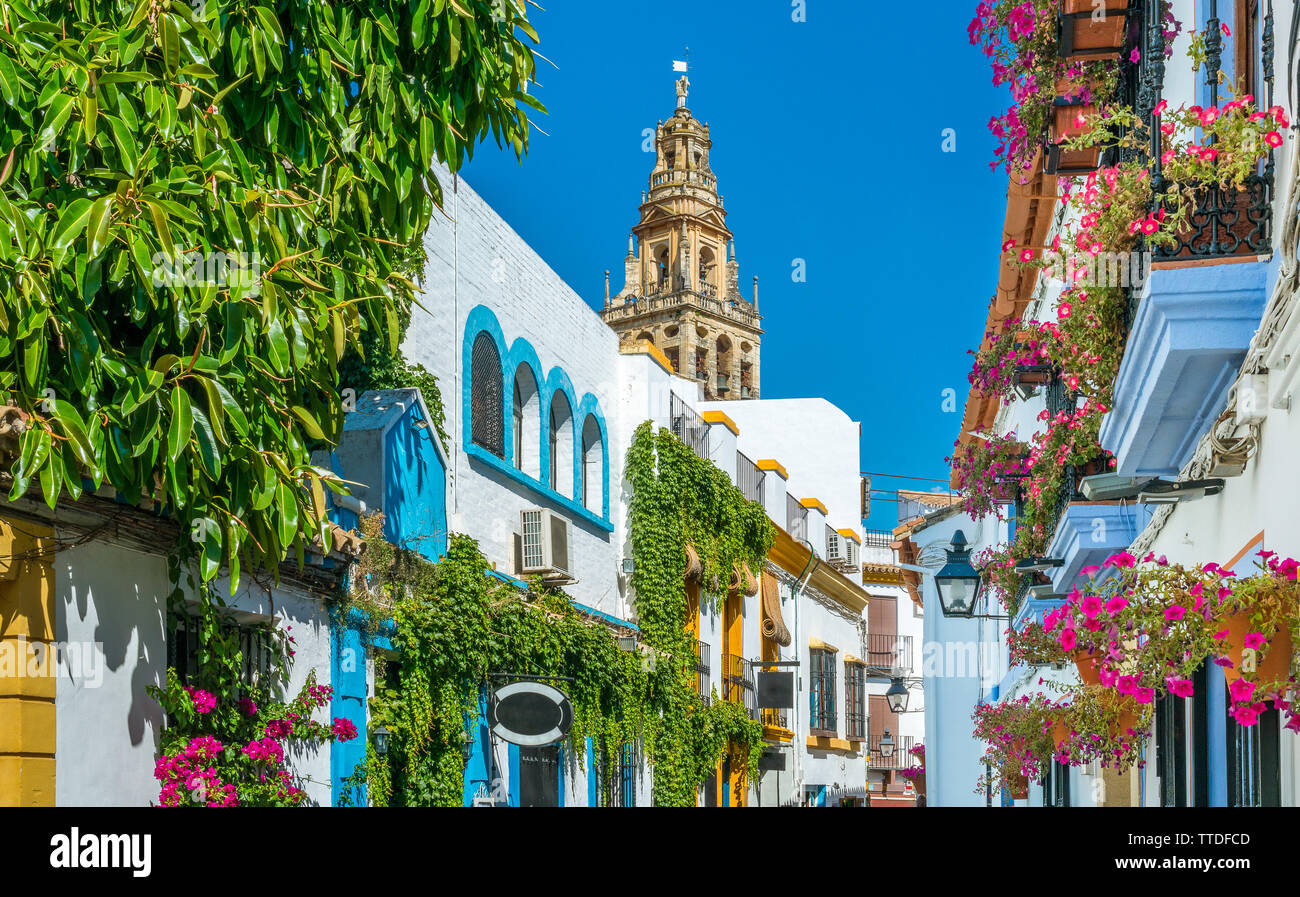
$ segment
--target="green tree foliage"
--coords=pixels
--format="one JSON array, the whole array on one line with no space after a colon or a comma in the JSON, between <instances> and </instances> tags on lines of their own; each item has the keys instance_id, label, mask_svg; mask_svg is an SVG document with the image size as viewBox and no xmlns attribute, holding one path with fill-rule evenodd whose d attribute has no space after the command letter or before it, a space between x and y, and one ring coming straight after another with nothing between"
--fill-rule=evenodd
<instances>
[{"instance_id":1,"label":"green tree foliage","mask_svg":"<svg viewBox=\"0 0 1300 897\"><path fill-rule=\"evenodd\" d=\"M342 486L310 462L310 450L336 440L342 427L337 366L347 351L393 352L401 311L416 291L408 274L421 259L420 240L441 193L428 169L439 158L455 171L488 134L522 157L528 144L528 109L542 109L525 91L533 75L535 34L513 0L368 0L339 4L289 0L170 0L7 0L0 13L0 389L28 415L26 432L3 463L12 474L11 500L37 484L48 503L107 482L129 501L155 496L180 520L206 580L227 562L236 581L241 560L272 567L323 529L324 489ZM364 334L384 334L363 347Z\"/></svg>"}]
</instances>

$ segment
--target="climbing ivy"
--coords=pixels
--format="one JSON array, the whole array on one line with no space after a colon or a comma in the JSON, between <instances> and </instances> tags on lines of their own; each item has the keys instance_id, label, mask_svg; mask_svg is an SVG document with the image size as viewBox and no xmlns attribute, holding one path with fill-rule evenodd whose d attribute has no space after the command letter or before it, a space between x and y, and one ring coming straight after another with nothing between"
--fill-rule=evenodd
<instances>
[{"instance_id":1,"label":"climbing ivy","mask_svg":"<svg viewBox=\"0 0 1300 897\"><path fill-rule=\"evenodd\" d=\"M452 535L445 558L436 565L399 548L379 587L401 596L394 610L396 656L388 662L371 704L374 726L383 725L391 732L386 769L371 770L372 800L384 804L460 806L464 789L462 747L465 732L477 730L480 695L496 673L569 677L563 687L574 708L572 740L580 744L588 737L611 752L642 737L651 705L640 654L621 651L610 628L583 617L566 597L536 581L525 591L489 572L490 566L471 537Z\"/></svg>"},{"instance_id":2,"label":"climbing ivy","mask_svg":"<svg viewBox=\"0 0 1300 897\"><path fill-rule=\"evenodd\" d=\"M378 664L376 695L371 701L372 727L383 725L390 733L388 755L380 761L372 749L367 775L372 803L379 805L462 805L464 786L462 743L466 732L477 730L481 696L500 673L569 677L563 686L575 709L570 741L579 745L588 737L607 753L641 740L654 771L654 802L659 805L694 806L699 786L728 754L754 777L763 747L762 728L739 703L705 700L697 693L694 652L687 630L687 599L683 578L686 544L696 546L711 593L724 591L739 565L760 571L775 534L761 506L747 501L716 466L697 457L668 431L655 434L649 422L637 429L626 467L634 490L630 520L635 570L632 581L641 635L657 662L644 664L641 653L620 650L612 630L581 615L564 594L533 581L526 591L494 574L472 538L453 534L445 558L434 565L413 552L382 545L374 522L362 523L371 545L360 575L369 593L392 598L395 657Z\"/></svg>"},{"instance_id":3,"label":"climbing ivy","mask_svg":"<svg viewBox=\"0 0 1300 897\"><path fill-rule=\"evenodd\" d=\"M654 801L660 805L689 806L695 803L698 787L731 747L745 761L751 781L757 774L757 763L763 749L761 724L748 718L742 705L714 700L707 705L696 692L693 644L687 632L688 603L683 575L686 565L686 545L692 545L701 558L704 590L716 603L739 565L760 572L775 535L762 505L747 500L718 467L699 457L667 429L656 433L650 421L638 427L628 453L625 473L632 487L629 520L634 566L631 582L641 632L647 643L656 651L677 661L658 665L650 681L660 712L647 752L654 767Z\"/></svg>"}]
</instances>

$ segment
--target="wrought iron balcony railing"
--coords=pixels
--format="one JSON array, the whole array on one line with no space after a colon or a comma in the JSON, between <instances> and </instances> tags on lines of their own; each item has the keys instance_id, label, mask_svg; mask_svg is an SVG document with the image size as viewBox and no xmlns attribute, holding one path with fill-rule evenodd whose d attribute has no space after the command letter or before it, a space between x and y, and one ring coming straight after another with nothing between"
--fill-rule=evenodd
<instances>
[{"instance_id":1,"label":"wrought iron balcony railing","mask_svg":"<svg viewBox=\"0 0 1300 897\"><path fill-rule=\"evenodd\" d=\"M912 636L901 635L889 633L868 633L867 638L867 651L866 664L869 674L877 676L882 675L909 675L913 668L912 648L913 642Z\"/></svg>"},{"instance_id":2,"label":"wrought iron balcony railing","mask_svg":"<svg viewBox=\"0 0 1300 897\"><path fill-rule=\"evenodd\" d=\"M1259 171L1249 176L1242 190L1224 190L1214 186L1194 192L1195 205L1189 231L1179 235L1175 245L1153 249L1155 259L1211 259L1271 252L1275 159L1271 147ZM1144 43L1136 101L1137 113L1147 121L1150 128L1149 168L1155 188L1163 193L1166 206L1172 197L1161 175L1162 136L1152 111L1163 88L1165 58L1159 0L1144 0ZM1218 73L1222 66L1223 41L1216 0L1209 0L1205 41L1206 61L1203 68L1210 106L1219 106L1220 92ZM1267 87L1256 92L1261 98L1273 96L1274 21L1270 3L1261 31L1262 74ZM1236 34L1233 41L1253 40L1250 34Z\"/></svg>"},{"instance_id":3,"label":"wrought iron balcony railing","mask_svg":"<svg viewBox=\"0 0 1300 897\"><path fill-rule=\"evenodd\" d=\"M759 719L754 673L752 665L740 656L724 653L722 673L723 700L746 705L751 719Z\"/></svg>"},{"instance_id":4,"label":"wrought iron balcony railing","mask_svg":"<svg viewBox=\"0 0 1300 897\"><path fill-rule=\"evenodd\" d=\"M915 758L910 754L913 743L913 736L890 735L896 745L892 755L887 757L882 754L880 750L881 735L869 735L867 740L869 753L868 764L871 769L892 770L905 769L916 764Z\"/></svg>"},{"instance_id":5,"label":"wrought iron balcony railing","mask_svg":"<svg viewBox=\"0 0 1300 897\"><path fill-rule=\"evenodd\" d=\"M698 693L704 698L707 703L711 695L710 666L710 646L697 639L692 639L695 659L695 667Z\"/></svg>"}]
</instances>

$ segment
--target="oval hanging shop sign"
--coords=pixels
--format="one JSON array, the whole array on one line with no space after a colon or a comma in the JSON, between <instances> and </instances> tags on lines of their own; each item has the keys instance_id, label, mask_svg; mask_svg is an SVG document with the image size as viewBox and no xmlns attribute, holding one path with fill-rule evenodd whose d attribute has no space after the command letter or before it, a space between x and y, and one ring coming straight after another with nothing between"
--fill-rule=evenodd
<instances>
[{"instance_id":1,"label":"oval hanging shop sign","mask_svg":"<svg viewBox=\"0 0 1300 897\"><path fill-rule=\"evenodd\" d=\"M565 737L570 730L573 719L572 706L567 696L556 688L537 681L522 681L509 684L496 690L488 708L488 722L493 734L510 743L522 746L539 746L553 743Z\"/></svg>"}]
</instances>

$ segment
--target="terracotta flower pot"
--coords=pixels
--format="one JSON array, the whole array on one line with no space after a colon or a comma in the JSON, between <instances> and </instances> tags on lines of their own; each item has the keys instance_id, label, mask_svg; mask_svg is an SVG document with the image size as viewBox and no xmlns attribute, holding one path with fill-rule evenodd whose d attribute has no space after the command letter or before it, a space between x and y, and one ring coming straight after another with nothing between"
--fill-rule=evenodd
<instances>
[{"instance_id":1,"label":"terracotta flower pot","mask_svg":"<svg viewBox=\"0 0 1300 897\"><path fill-rule=\"evenodd\" d=\"M1095 686L1100 684L1099 671L1091 653L1087 651L1075 652L1074 659L1082 683L1086 686Z\"/></svg>"},{"instance_id":2,"label":"terracotta flower pot","mask_svg":"<svg viewBox=\"0 0 1300 897\"><path fill-rule=\"evenodd\" d=\"M1118 59L1126 40L1127 32L1129 0L1106 0L1104 18L1095 12L1093 0L1064 0L1059 21L1059 33L1058 52L1064 60L1083 60Z\"/></svg>"},{"instance_id":3,"label":"terracotta flower pot","mask_svg":"<svg viewBox=\"0 0 1300 897\"><path fill-rule=\"evenodd\" d=\"M1007 786L1010 792L1012 799L1021 800L1028 798L1028 780L1026 776L1022 775L1017 775L1007 779Z\"/></svg>"},{"instance_id":4,"label":"terracotta flower pot","mask_svg":"<svg viewBox=\"0 0 1300 897\"><path fill-rule=\"evenodd\" d=\"M1289 627L1284 621L1263 650L1256 651L1256 680L1267 681L1286 678L1289 673L1294 647ZM1245 636L1252 631L1248 613L1242 612L1217 622L1219 626L1228 630L1225 653L1233 666L1224 670L1227 682L1231 683L1241 678L1243 660L1245 653Z\"/></svg>"},{"instance_id":5,"label":"terracotta flower pot","mask_svg":"<svg viewBox=\"0 0 1300 897\"><path fill-rule=\"evenodd\" d=\"M1052 735L1054 744L1057 750L1060 750L1062 746L1070 737L1070 728L1066 722L1062 719L1055 722Z\"/></svg>"}]
</instances>

